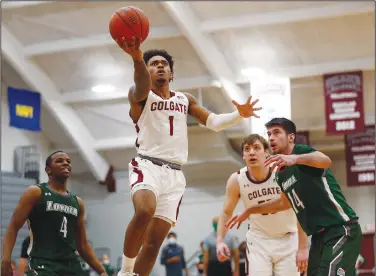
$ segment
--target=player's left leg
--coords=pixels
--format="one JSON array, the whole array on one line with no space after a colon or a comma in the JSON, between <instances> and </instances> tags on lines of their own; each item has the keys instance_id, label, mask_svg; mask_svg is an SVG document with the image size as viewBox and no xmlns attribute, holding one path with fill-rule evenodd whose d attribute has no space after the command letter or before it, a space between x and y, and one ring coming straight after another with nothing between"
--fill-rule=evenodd
<instances>
[{"instance_id":1,"label":"player's left leg","mask_svg":"<svg viewBox=\"0 0 376 276\"><path fill-rule=\"evenodd\" d=\"M148 276L151 272L159 252L159 250L172 225L176 223L182 198L186 185L183 173L179 170L165 169L167 170L166 177L168 185L171 185L165 192L159 196L154 217L148 226L142 248L135 263L134 272L140 276Z\"/></svg>"},{"instance_id":2,"label":"player's left leg","mask_svg":"<svg viewBox=\"0 0 376 276\"><path fill-rule=\"evenodd\" d=\"M273 244L275 244L272 249L273 250L274 274L276 276L283 276L287 275L292 276L298 276L300 275L297 268L296 263L296 255L298 247L298 233L290 233L283 237L274 239Z\"/></svg>"},{"instance_id":3,"label":"player's left leg","mask_svg":"<svg viewBox=\"0 0 376 276\"><path fill-rule=\"evenodd\" d=\"M319 272L314 276L326 276L328 275L349 276L355 275L355 267L356 261L360 253L362 238L362 234L360 226L357 222L351 224L343 225L331 228L325 233L323 243L324 241L324 246L320 263Z\"/></svg>"}]
</instances>

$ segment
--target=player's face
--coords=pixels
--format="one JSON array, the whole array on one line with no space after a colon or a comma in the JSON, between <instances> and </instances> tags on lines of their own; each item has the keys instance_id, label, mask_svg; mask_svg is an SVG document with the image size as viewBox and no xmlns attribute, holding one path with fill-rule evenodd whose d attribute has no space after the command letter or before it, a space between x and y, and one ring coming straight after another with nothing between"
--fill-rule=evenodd
<instances>
[{"instance_id":1,"label":"player's face","mask_svg":"<svg viewBox=\"0 0 376 276\"><path fill-rule=\"evenodd\" d=\"M164 57L160 56L153 56L148 62L147 66L151 76L152 82L158 84L164 84L169 83L170 80L172 80L172 73L168 62Z\"/></svg>"},{"instance_id":2,"label":"player's face","mask_svg":"<svg viewBox=\"0 0 376 276\"><path fill-rule=\"evenodd\" d=\"M248 144L244 145L243 150L243 159L246 163L248 167L259 167L264 166L264 162L265 162L268 155L268 154L264 148L264 147L260 141L256 140L253 144Z\"/></svg>"},{"instance_id":3,"label":"player's face","mask_svg":"<svg viewBox=\"0 0 376 276\"><path fill-rule=\"evenodd\" d=\"M282 153L288 148L289 140L293 139L293 134L291 134L287 135L283 128L280 126L274 126L267 129L267 133L269 137L269 144L274 154L280 154Z\"/></svg>"},{"instance_id":4,"label":"player's face","mask_svg":"<svg viewBox=\"0 0 376 276\"><path fill-rule=\"evenodd\" d=\"M46 170L47 174L56 177L65 177L67 178L71 176L71 162L69 156L65 153L57 153L52 156L52 160L50 166L45 168L47 169Z\"/></svg>"}]
</instances>

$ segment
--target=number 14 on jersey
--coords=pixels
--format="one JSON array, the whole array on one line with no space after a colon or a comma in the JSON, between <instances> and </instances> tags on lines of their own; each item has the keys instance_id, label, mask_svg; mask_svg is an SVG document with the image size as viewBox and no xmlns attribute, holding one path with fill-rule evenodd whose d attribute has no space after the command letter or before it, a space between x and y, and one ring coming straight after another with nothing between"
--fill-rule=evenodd
<instances>
[{"instance_id":1,"label":"number 14 on jersey","mask_svg":"<svg viewBox=\"0 0 376 276\"><path fill-rule=\"evenodd\" d=\"M291 205L293 209L296 214L299 212L299 206L300 208L300 209L304 209L305 207L303 203L299 198L293 188L290 193L289 191L287 194L287 195L291 203Z\"/></svg>"}]
</instances>

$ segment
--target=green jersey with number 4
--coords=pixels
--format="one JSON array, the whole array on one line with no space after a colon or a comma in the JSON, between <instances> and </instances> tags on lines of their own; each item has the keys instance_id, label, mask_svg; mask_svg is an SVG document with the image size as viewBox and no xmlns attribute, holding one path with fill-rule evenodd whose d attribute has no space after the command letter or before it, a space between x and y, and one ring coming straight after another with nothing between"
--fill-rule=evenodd
<instances>
[{"instance_id":1,"label":"green jersey with number 4","mask_svg":"<svg viewBox=\"0 0 376 276\"><path fill-rule=\"evenodd\" d=\"M40 258L54 260L65 260L77 258L76 245L75 239L76 237L78 217L80 213L80 207L76 196L68 192L68 195L61 195L55 192L47 186L47 183L38 184L42 193L42 199L33 208L28 218L28 222L30 231L30 245L28 251L31 258Z\"/></svg>"},{"instance_id":2,"label":"green jersey with number 4","mask_svg":"<svg viewBox=\"0 0 376 276\"><path fill-rule=\"evenodd\" d=\"M336 225L340 225L352 219L358 218L353 210L347 203L338 183L330 169L321 169L303 165L294 165L282 168L276 175L276 179L278 184L286 195L302 227L307 235L311 235L324 227ZM292 154L304 154L314 152L314 149L306 145L295 145Z\"/></svg>"}]
</instances>

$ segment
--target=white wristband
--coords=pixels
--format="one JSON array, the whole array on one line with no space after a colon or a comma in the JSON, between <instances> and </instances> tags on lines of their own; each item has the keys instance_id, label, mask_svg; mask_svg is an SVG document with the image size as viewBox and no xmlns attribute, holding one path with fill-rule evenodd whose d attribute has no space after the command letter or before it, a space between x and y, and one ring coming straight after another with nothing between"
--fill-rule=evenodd
<instances>
[{"instance_id":1,"label":"white wristband","mask_svg":"<svg viewBox=\"0 0 376 276\"><path fill-rule=\"evenodd\" d=\"M232 126L238 123L243 119L238 112L239 111L235 111L231 113L221 114L217 114L211 113L207 119L206 123L206 127L212 130L217 132L223 130Z\"/></svg>"}]
</instances>

